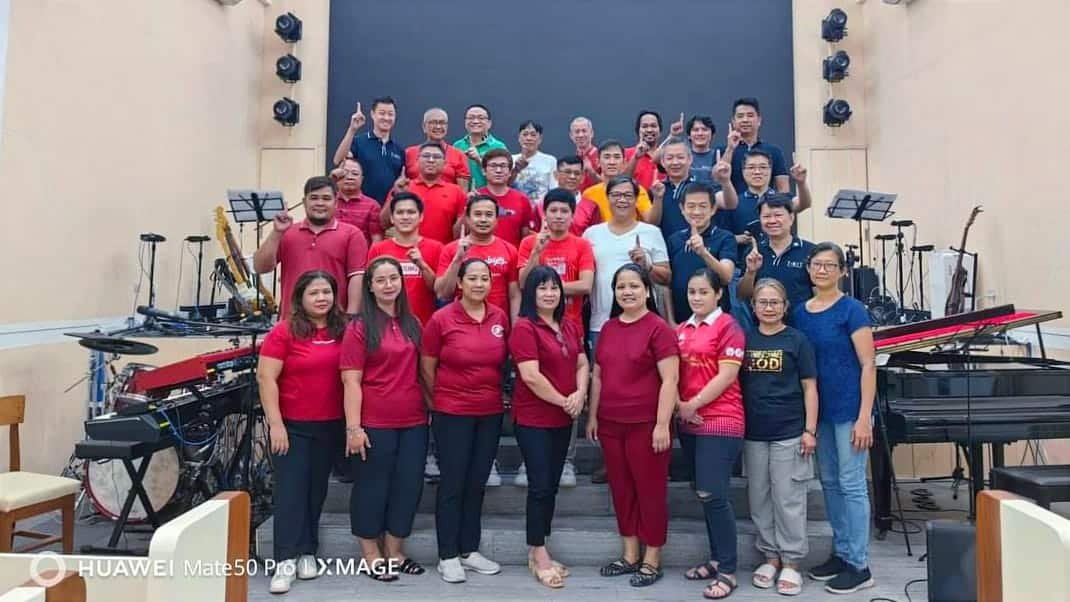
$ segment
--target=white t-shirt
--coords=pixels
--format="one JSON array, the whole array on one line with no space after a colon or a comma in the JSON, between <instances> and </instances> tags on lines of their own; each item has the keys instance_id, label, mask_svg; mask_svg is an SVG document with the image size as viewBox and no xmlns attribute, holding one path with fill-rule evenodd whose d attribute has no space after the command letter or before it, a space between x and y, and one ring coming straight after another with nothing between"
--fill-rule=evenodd
<instances>
[{"instance_id":1,"label":"white t-shirt","mask_svg":"<svg viewBox=\"0 0 1070 602\"><path fill-rule=\"evenodd\" d=\"M582 236L592 244L596 266L594 285L591 297L591 310L590 331L600 332L602 325L609 320L613 299L612 283L613 275L620 266L631 262L629 252L635 247L637 235L649 261L653 264L660 263L667 263L669 259L666 244L659 227L643 222L637 222L636 226L626 233L617 235L609 231L609 223L601 223L587 229Z\"/></svg>"},{"instance_id":2,"label":"white t-shirt","mask_svg":"<svg viewBox=\"0 0 1070 602\"><path fill-rule=\"evenodd\" d=\"M514 181L517 188L527 195L540 216L541 215L542 201L546 193L551 189L557 187L556 175L557 159L551 155L539 151L528 160L528 165L518 173ZM515 163L523 156L519 153L512 156Z\"/></svg>"}]
</instances>

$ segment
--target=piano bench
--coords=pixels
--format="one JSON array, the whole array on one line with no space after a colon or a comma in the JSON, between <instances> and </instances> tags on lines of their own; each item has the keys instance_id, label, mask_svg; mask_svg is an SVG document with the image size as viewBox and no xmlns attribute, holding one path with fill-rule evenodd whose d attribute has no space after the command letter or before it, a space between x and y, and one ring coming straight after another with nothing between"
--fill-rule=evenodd
<instances>
[{"instance_id":1,"label":"piano bench","mask_svg":"<svg viewBox=\"0 0 1070 602\"><path fill-rule=\"evenodd\" d=\"M1038 506L1048 509L1052 502L1070 501L1070 465L1040 465L1033 466L998 467L991 469L992 488L1006 490L1034 500Z\"/></svg>"}]
</instances>

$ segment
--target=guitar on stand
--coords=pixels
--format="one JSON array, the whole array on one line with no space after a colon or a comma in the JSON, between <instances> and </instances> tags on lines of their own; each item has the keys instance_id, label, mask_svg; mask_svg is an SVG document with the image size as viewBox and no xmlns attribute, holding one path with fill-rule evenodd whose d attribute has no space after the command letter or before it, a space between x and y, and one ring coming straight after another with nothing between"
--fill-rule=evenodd
<instances>
[{"instance_id":1,"label":"guitar on stand","mask_svg":"<svg viewBox=\"0 0 1070 602\"><path fill-rule=\"evenodd\" d=\"M945 304L945 316L949 316L963 313L965 309L966 286L968 274L963 264L968 234L978 214L983 211L982 206L975 206L971 212L964 229L959 249L955 268L952 277L949 294Z\"/></svg>"},{"instance_id":2,"label":"guitar on stand","mask_svg":"<svg viewBox=\"0 0 1070 602\"><path fill-rule=\"evenodd\" d=\"M234 299L245 315L253 315L270 316L278 309L272 293L265 287L260 279L251 274L245 263L239 247L231 229L225 210L222 206L217 206L215 210L216 232L217 238L223 248L226 262L234 288L238 293Z\"/></svg>"}]
</instances>

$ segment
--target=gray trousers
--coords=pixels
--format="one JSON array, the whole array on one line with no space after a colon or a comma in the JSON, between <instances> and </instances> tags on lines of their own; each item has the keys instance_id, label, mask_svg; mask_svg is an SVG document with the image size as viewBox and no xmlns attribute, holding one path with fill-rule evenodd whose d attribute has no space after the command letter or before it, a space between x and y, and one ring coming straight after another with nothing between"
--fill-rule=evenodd
<instances>
[{"instance_id":1,"label":"gray trousers","mask_svg":"<svg viewBox=\"0 0 1070 602\"><path fill-rule=\"evenodd\" d=\"M799 453L801 437L778 441L745 441L743 451L747 480L747 491L751 517L758 531L757 548L768 558L780 558L787 563L796 564L806 556L808 549L806 532L807 516L807 497L808 481L814 477L813 456L803 456Z\"/></svg>"}]
</instances>

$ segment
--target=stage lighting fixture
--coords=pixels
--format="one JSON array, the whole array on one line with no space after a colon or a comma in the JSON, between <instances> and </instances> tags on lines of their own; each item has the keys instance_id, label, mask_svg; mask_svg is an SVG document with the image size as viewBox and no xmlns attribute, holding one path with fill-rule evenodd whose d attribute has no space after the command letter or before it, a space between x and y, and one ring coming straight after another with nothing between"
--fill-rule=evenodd
<instances>
[{"instance_id":1,"label":"stage lighting fixture","mask_svg":"<svg viewBox=\"0 0 1070 602\"><path fill-rule=\"evenodd\" d=\"M291 127L297 124L300 119L300 104L286 96L273 104L273 115L274 119L284 126Z\"/></svg>"},{"instance_id":2,"label":"stage lighting fixture","mask_svg":"<svg viewBox=\"0 0 1070 602\"><path fill-rule=\"evenodd\" d=\"M848 68L850 64L850 58L847 52L843 50L839 50L833 55L825 58L823 62L823 78L827 81L833 83L842 81L848 74Z\"/></svg>"},{"instance_id":3,"label":"stage lighting fixture","mask_svg":"<svg viewBox=\"0 0 1070 602\"><path fill-rule=\"evenodd\" d=\"M840 42L847 34L846 23L847 25L847 14L842 10L838 8L834 8L822 22L822 38L829 42Z\"/></svg>"},{"instance_id":4,"label":"stage lighting fixture","mask_svg":"<svg viewBox=\"0 0 1070 602\"><path fill-rule=\"evenodd\" d=\"M830 99L824 107L824 124L831 127L837 127L841 126L848 121L852 113L848 102L841 99Z\"/></svg>"},{"instance_id":5,"label":"stage lighting fixture","mask_svg":"<svg viewBox=\"0 0 1070 602\"><path fill-rule=\"evenodd\" d=\"M294 43L302 39L302 22L293 12L288 12L277 17L275 24L275 33L285 42L290 43Z\"/></svg>"},{"instance_id":6,"label":"stage lighting fixture","mask_svg":"<svg viewBox=\"0 0 1070 602\"><path fill-rule=\"evenodd\" d=\"M301 78L301 61L291 54L287 54L278 58L276 64L276 74L283 82L292 83L299 81Z\"/></svg>"}]
</instances>

